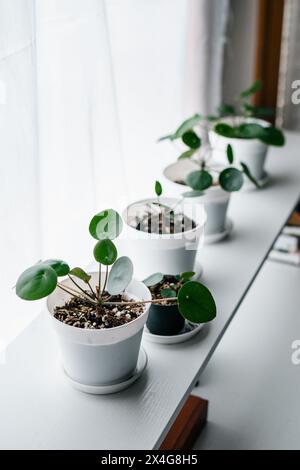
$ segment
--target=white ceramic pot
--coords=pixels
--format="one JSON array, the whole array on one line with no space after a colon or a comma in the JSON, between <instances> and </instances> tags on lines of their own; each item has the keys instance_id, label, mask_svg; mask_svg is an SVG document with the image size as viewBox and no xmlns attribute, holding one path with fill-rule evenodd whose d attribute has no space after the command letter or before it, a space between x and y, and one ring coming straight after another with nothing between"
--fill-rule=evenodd
<instances>
[{"instance_id":1,"label":"white ceramic pot","mask_svg":"<svg viewBox=\"0 0 300 470\"><path fill-rule=\"evenodd\" d=\"M225 232L225 228L228 208L231 194L225 191L219 186L214 186L205 191L205 192L202 196L196 197L188 197L185 199L186 203L204 205L207 216L207 220L205 228L205 235L212 235ZM171 194L181 195L192 190L183 184L178 184L177 181L185 180L189 173L193 171L199 170L199 166L194 162L190 160L179 160L179 161L167 167L164 171L164 185Z\"/></svg>"},{"instance_id":2,"label":"white ceramic pot","mask_svg":"<svg viewBox=\"0 0 300 470\"><path fill-rule=\"evenodd\" d=\"M257 139L249 139L227 138L217 134L213 129L209 133L209 137L210 143L213 149L213 159L221 164L228 164L227 156L226 154L228 143L232 146L234 154L235 164L238 164L243 161L249 168L253 176L259 181L263 179L265 175L265 164L267 156L268 145ZM226 123L230 125L234 125L238 122L239 124L246 123L256 123L266 127L271 126L268 122L260 119L237 117L223 118L220 122Z\"/></svg>"},{"instance_id":3,"label":"white ceramic pot","mask_svg":"<svg viewBox=\"0 0 300 470\"><path fill-rule=\"evenodd\" d=\"M80 384L89 385L109 385L122 382L130 377L136 368L144 326L147 320L149 311L149 304L145 304L145 311L141 316L129 323L118 327L100 330L83 329L67 325L53 317L54 307L63 305L71 296L58 288L48 297L47 305L53 325L58 337L62 356L62 361L65 372L69 377ZM126 291L127 298L134 298L140 300L151 300L150 290L142 283L133 279ZM94 287L97 283L99 273L92 273L91 285ZM63 284L73 286L71 280L65 280ZM87 288L83 282L76 280L82 287Z\"/></svg>"},{"instance_id":4,"label":"white ceramic pot","mask_svg":"<svg viewBox=\"0 0 300 470\"><path fill-rule=\"evenodd\" d=\"M206 214L202 205L196 204L187 204L175 198L160 198L161 203L165 204L173 208L175 207L175 212L182 213L195 222L196 227L182 233L170 234L161 234L149 233L135 229L130 224L130 220L144 208L146 203L158 201L155 199L150 199L139 201L127 207L123 213L124 227L122 235L116 242L119 251L119 255L128 255L134 264L135 274L139 279L143 279L156 272L174 275L184 272L195 270L195 260L199 242L203 239L206 220Z\"/></svg>"}]
</instances>

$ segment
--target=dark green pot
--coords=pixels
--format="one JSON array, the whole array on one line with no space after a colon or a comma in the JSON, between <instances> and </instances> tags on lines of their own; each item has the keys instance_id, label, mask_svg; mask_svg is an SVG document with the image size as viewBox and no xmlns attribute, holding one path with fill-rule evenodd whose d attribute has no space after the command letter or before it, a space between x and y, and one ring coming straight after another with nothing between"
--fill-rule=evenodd
<instances>
[{"instance_id":1,"label":"dark green pot","mask_svg":"<svg viewBox=\"0 0 300 470\"><path fill-rule=\"evenodd\" d=\"M150 308L147 323L147 327L150 333L158 335L166 336L170 336L178 334L183 330L185 324L185 320L180 313L177 305L165 306L152 304Z\"/></svg>"}]
</instances>

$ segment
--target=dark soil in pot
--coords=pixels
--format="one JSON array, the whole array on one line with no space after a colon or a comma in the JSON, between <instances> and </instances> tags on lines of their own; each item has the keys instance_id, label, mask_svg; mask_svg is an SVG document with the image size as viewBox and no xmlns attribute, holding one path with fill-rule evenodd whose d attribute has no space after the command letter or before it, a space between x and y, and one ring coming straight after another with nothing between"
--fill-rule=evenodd
<instances>
[{"instance_id":1,"label":"dark soil in pot","mask_svg":"<svg viewBox=\"0 0 300 470\"><path fill-rule=\"evenodd\" d=\"M90 303L84 299L80 299L74 297L67 302L62 306L56 307L54 311L54 317L60 321L70 326L87 329L106 329L121 326L134 320L140 316L144 311L144 304L126 305L103 305L99 307ZM110 297L109 302L121 302L124 300L121 295ZM134 299L125 299L129 301ZM86 291L87 294L91 292Z\"/></svg>"},{"instance_id":2,"label":"dark soil in pot","mask_svg":"<svg viewBox=\"0 0 300 470\"><path fill-rule=\"evenodd\" d=\"M149 203L145 208L143 213L129 221L129 225L137 230L149 233L158 234L171 234L182 233L194 229L196 226L195 222L182 213L176 213L173 208L157 203Z\"/></svg>"},{"instance_id":3,"label":"dark soil in pot","mask_svg":"<svg viewBox=\"0 0 300 470\"><path fill-rule=\"evenodd\" d=\"M183 330L186 321L180 313L176 302L168 302L166 297L166 304L152 304L150 308L147 323L148 330L153 334L165 336L170 336L178 334ZM176 276L165 276L162 282L150 288L153 298L160 299L164 298L162 294L163 292L167 292L171 296L177 296L177 293L184 282Z\"/></svg>"}]
</instances>

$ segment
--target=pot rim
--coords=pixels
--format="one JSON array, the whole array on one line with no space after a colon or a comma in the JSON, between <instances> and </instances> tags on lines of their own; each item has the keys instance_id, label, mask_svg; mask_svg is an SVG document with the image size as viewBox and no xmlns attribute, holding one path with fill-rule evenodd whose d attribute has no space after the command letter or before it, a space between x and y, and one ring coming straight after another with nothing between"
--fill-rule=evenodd
<instances>
[{"instance_id":1,"label":"pot rim","mask_svg":"<svg viewBox=\"0 0 300 470\"><path fill-rule=\"evenodd\" d=\"M182 238L182 236L187 236L196 232L205 226L207 219L207 215L203 206L201 209L201 214L202 218L201 222L192 219L195 224L195 228L186 231L173 234L163 234L151 233L140 231L128 224L126 215L129 208L135 205L149 202L158 200L153 197L152 198L148 198L136 201L130 204L123 210L122 214L122 218L128 229L132 230L136 233L141 233L149 236L149 238L154 236L158 239L168 239L166 240ZM161 197L161 201L173 201L174 203L179 202L183 203L183 200L173 197ZM189 214L186 216L190 218ZM184 209L182 213L185 213Z\"/></svg>"},{"instance_id":2,"label":"pot rim","mask_svg":"<svg viewBox=\"0 0 300 470\"><path fill-rule=\"evenodd\" d=\"M127 327L131 326L137 322L143 317L148 314L151 304L146 304L143 312L140 316L129 322L115 327L110 328L98 329L88 329L75 327L71 325L66 324L54 317L53 313L50 309L49 304L49 300L51 296L55 294L55 292L60 288L56 287L56 288L47 298L46 302L47 312L54 322L61 327L65 328L69 331L84 332L83 334L103 335L109 332L115 332L123 330ZM147 298L142 300L150 300L152 297L149 288L141 281L137 279L133 278L130 283L129 287L133 281L134 282L144 286L147 291ZM63 284L72 285L72 282L66 277L61 283ZM98 277L98 272L93 271L86 274L93 275L97 275ZM63 292L63 296L67 297L69 294ZM100 272L105 275L105 271ZM129 291L125 290L125 294Z\"/></svg>"},{"instance_id":3,"label":"pot rim","mask_svg":"<svg viewBox=\"0 0 300 470\"><path fill-rule=\"evenodd\" d=\"M178 186L184 188L182 189L187 188L187 193L189 188L192 190L187 184L182 184L175 181L169 178L169 176L167 176L166 171L172 167L174 167L181 162L175 162L165 167L164 171L163 169L163 174L166 179L173 184L178 185ZM206 191L204 192L212 191L223 190L224 192L223 188L221 188L220 184L216 184L218 185L214 185L203 191ZM226 168L225 164L224 166L224 170Z\"/></svg>"},{"instance_id":4,"label":"pot rim","mask_svg":"<svg viewBox=\"0 0 300 470\"><path fill-rule=\"evenodd\" d=\"M203 191L203 194L193 197L186 197L186 199L193 200L201 199L199 200L209 199L210 195L215 197L215 200L224 199L230 197L231 193L226 191L218 184L217 184ZM189 192L189 188L192 192L192 189L188 185L184 185L177 182L173 180L166 174L169 169L176 167L181 162L174 162L166 167L163 172L163 174L167 181L172 184L175 185L182 190L182 194ZM226 168L225 164L223 168ZM206 202L203 200L203 204ZM214 194L219 193L221 194ZM185 190L186 187L186 192Z\"/></svg>"}]
</instances>

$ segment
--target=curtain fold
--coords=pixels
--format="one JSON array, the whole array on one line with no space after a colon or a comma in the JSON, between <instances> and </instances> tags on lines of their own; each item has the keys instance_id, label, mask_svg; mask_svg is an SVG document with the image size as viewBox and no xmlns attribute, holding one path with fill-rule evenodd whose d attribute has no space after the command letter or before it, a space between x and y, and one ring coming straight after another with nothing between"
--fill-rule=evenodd
<instances>
[{"instance_id":1,"label":"curtain fold","mask_svg":"<svg viewBox=\"0 0 300 470\"><path fill-rule=\"evenodd\" d=\"M177 157L176 150L167 144L157 144L157 138L173 129L190 113L208 111L219 101L221 85L223 34L228 4L227 0L47 0L0 0L0 168L2 177L0 207L1 221L1 258L6 268L0 273L6 311L0 314L2 322L0 337L13 337L41 306L35 303L21 302L12 290L19 272L42 258L61 257L73 265L88 265L91 260L93 242L88 232L89 219L96 212L108 206L121 210L126 204L134 199L152 196L154 181L160 178L163 167Z\"/></svg>"},{"instance_id":2,"label":"curtain fold","mask_svg":"<svg viewBox=\"0 0 300 470\"><path fill-rule=\"evenodd\" d=\"M34 312L39 310L39 306L25 303L22 310L22 302L17 299L13 290L18 272L39 259L41 252L41 237L39 215L39 198L38 159L36 143L36 129L34 47L34 0L0 0L0 138L0 173L1 177L0 210L1 231L0 242L0 257L2 264L0 275L1 297L1 314L0 342L10 336L18 333L31 318Z\"/></svg>"},{"instance_id":3,"label":"curtain fold","mask_svg":"<svg viewBox=\"0 0 300 470\"><path fill-rule=\"evenodd\" d=\"M190 0L188 7L189 13L188 17L187 40L186 51L187 55L186 66L186 79L185 110L187 115L192 114L196 111L205 114L214 114L222 99L222 82L224 51L226 40L227 25L229 14L229 0Z\"/></svg>"},{"instance_id":4,"label":"curtain fold","mask_svg":"<svg viewBox=\"0 0 300 470\"><path fill-rule=\"evenodd\" d=\"M293 102L292 97L296 91L295 86L299 89L299 83L294 84L295 81L300 80L300 5L298 0L286 0L285 5L285 10L283 28L281 59L279 85L278 108L278 125L283 126L287 129L300 130L300 105ZM298 91L296 96L299 96Z\"/></svg>"}]
</instances>

